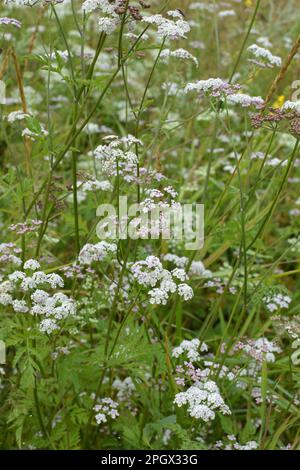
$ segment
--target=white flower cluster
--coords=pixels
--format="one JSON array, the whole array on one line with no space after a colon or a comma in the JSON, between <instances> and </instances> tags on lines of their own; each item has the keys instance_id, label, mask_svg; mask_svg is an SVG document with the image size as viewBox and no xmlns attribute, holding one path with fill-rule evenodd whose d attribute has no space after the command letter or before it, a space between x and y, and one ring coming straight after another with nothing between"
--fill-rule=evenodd
<instances>
[{"instance_id":1,"label":"white flower cluster","mask_svg":"<svg viewBox=\"0 0 300 470\"><path fill-rule=\"evenodd\" d=\"M117 0L85 0L82 5L82 9L84 13L88 14L96 10L100 12L106 16L100 16L98 23L100 31L108 35L113 33L116 29L120 22L120 18L116 11L120 2Z\"/></svg>"},{"instance_id":2,"label":"white flower cluster","mask_svg":"<svg viewBox=\"0 0 300 470\"><path fill-rule=\"evenodd\" d=\"M97 147L94 151L95 158L101 160L102 167L103 171L109 174L113 174L115 171L118 162L125 162L131 164L138 164L138 158L136 153L129 149L134 145L142 145L142 142L138 139L131 135L125 137L119 138L115 135L111 135L106 137L102 140L109 142L107 144L101 145Z\"/></svg>"},{"instance_id":3,"label":"white flower cluster","mask_svg":"<svg viewBox=\"0 0 300 470\"><path fill-rule=\"evenodd\" d=\"M41 315L47 317L47 318L41 321L40 327L41 331L45 331L49 334L54 330L58 328L57 320L63 320L70 316L76 314L75 302L63 293L56 293L52 296L46 292L42 290L37 290L31 295L31 299L33 304L31 311L32 315Z\"/></svg>"},{"instance_id":4,"label":"white flower cluster","mask_svg":"<svg viewBox=\"0 0 300 470\"><path fill-rule=\"evenodd\" d=\"M220 279L222 278L213 278L205 283L204 286L204 287L209 288L216 288L216 292L219 294L223 294L225 290L226 284L225 282ZM237 289L234 286L230 286L228 290L231 294L236 294Z\"/></svg>"},{"instance_id":5,"label":"white flower cluster","mask_svg":"<svg viewBox=\"0 0 300 470\"><path fill-rule=\"evenodd\" d=\"M25 128L22 132L22 137L27 137L31 140L34 141L39 138L42 138L48 135L49 134L47 130L40 124L40 128L38 132L32 131L28 128Z\"/></svg>"},{"instance_id":6,"label":"white flower cluster","mask_svg":"<svg viewBox=\"0 0 300 470\"><path fill-rule=\"evenodd\" d=\"M110 14L114 13L115 7L116 9L116 4L117 2L113 0L85 0L82 5L82 8L83 12L87 14L92 12L96 10L101 10L103 13Z\"/></svg>"},{"instance_id":7,"label":"white flower cluster","mask_svg":"<svg viewBox=\"0 0 300 470\"><path fill-rule=\"evenodd\" d=\"M35 271L39 269L40 268L40 264L37 260L33 259L28 259L24 264L24 270L28 270Z\"/></svg>"},{"instance_id":8,"label":"white flower cluster","mask_svg":"<svg viewBox=\"0 0 300 470\"><path fill-rule=\"evenodd\" d=\"M111 183L107 180L99 180L93 177L94 176L89 176L87 179L85 176L84 181L77 181L77 198L79 202L81 202L85 200L90 192L101 191L111 191L113 188ZM72 195L68 195L68 200L72 199Z\"/></svg>"},{"instance_id":9,"label":"white flower cluster","mask_svg":"<svg viewBox=\"0 0 300 470\"><path fill-rule=\"evenodd\" d=\"M227 438L229 442L230 443L226 444L222 441L217 441L214 446L213 448L215 449L230 450L237 450L241 451L246 450L256 450L258 447L258 443L255 441L249 441L244 444L243 445L239 443L234 435L227 435Z\"/></svg>"},{"instance_id":10,"label":"white flower cluster","mask_svg":"<svg viewBox=\"0 0 300 470\"><path fill-rule=\"evenodd\" d=\"M156 208L164 209L172 207L175 209L178 207L178 203L176 203L175 198L179 195L172 186L167 186L160 189L161 190L155 189L151 189L145 190L146 197L141 203L142 212L146 213Z\"/></svg>"},{"instance_id":11,"label":"white flower cluster","mask_svg":"<svg viewBox=\"0 0 300 470\"><path fill-rule=\"evenodd\" d=\"M184 60L190 60L194 62L196 66L198 66L198 62L197 58L192 55L191 53L186 50L182 48L180 48L173 51L172 51L169 49L164 49L161 54L161 58L166 58L171 57L178 58Z\"/></svg>"},{"instance_id":12,"label":"white flower cluster","mask_svg":"<svg viewBox=\"0 0 300 470\"><path fill-rule=\"evenodd\" d=\"M103 17L99 18L98 24L100 33L101 32L104 32L105 34L110 35L116 30L118 25L120 21L118 16L117 15L115 16L108 17Z\"/></svg>"},{"instance_id":13,"label":"white flower cluster","mask_svg":"<svg viewBox=\"0 0 300 470\"><path fill-rule=\"evenodd\" d=\"M183 340L179 346L174 348L172 352L172 357L177 358L184 354L186 354L187 357L191 363L199 361L201 357L200 352L205 352L209 351L207 346L203 341L201 344L199 339L196 338L192 340Z\"/></svg>"},{"instance_id":14,"label":"white flower cluster","mask_svg":"<svg viewBox=\"0 0 300 470\"><path fill-rule=\"evenodd\" d=\"M131 228L135 230L135 234L141 238L145 238L149 237L153 238L157 238L161 235L164 237L169 238L172 229L175 236L176 234L176 224L172 227L170 227L170 221L172 216L176 217L180 208L180 204L174 199L177 197L177 193L172 186L167 186L160 189L145 189L145 198L139 205L139 214L130 221Z\"/></svg>"},{"instance_id":15,"label":"white flower cluster","mask_svg":"<svg viewBox=\"0 0 300 470\"><path fill-rule=\"evenodd\" d=\"M196 91L199 93L205 93L209 94L214 97L220 97L221 95L226 96L233 94L239 87L238 85L230 85L225 81L219 78L210 78L206 80L200 80L196 82L191 82L187 84L184 91L187 93L192 91Z\"/></svg>"},{"instance_id":16,"label":"white flower cluster","mask_svg":"<svg viewBox=\"0 0 300 470\"><path fill-rule=\"evenodd\" d=\"M16 110L18 111L14 111L8 114L6 118L9 123L11 124L15 122L16 121L20 121L25 119L30 116L29 115L20 110Z\"/></svg>"},{"instance_id":17,"label":"white flower cluster","mask_svg":"<svg viewBox=\"0 0 300 470\"><path fill-rule=\"evenodd\" d=\"M88 179L90 180L83 182L85 183L78 182L79 189L83 192L87 192L100 190L103 191L108 191L112 190L112 186L110 182L108 180L100 181L99 181L95 179Z\"/></svg>"},{"instance_id":18,"label":"white flower cluster","mask_svg":"<svg viewBox=\"0 0 300 470\"><path fill-rule=\"evenodd\" d=\"M17 313L28 313L43 317L40 323L39 327L42 332L51 333L59 328L58 322L76 313L76 309L75 302L62 292L58 292L51 295L40 287L46 287L54 289L64 287L64 281L58 274L54 273L47 274L39 270L40 266L39 262L33 259L29 259L24 264L24 271L16 271L9 275L7 281L0 283L0 304L4 306L12 305L13 310ZM30 301L22 299L14 298L21 292L30 294Z\"/></svg>"},{"instance_id":19,"label":"white flower cluster","mask_svg":"<svg viewBox=\"0 0 300 470\"><path fill-rule=\"evenodd\" d=\"M97 412L96 413L95 417L97 424L99 424L106 423L108 417L115 419L119 416L119 413L117 409L119 405L110 398L108 397L100 400L100 403L95 405L93 409Z\"/></svg>"},{"instance_id":20,"label":"white flower cluster","mask_svg":"<svg viewBox=\"0 0 300 470\"><path fill-rule=\"evenodd\" d=\"M171 40L175 40L181 38L185 38L190 29L188 22L183 19L183 15L177 10L169 11L167 14L171 19L166 18L159 14L148 16L144 16L142 21L147 23L152 24L157 26L157 33L159 37L163 38L167 38Z\"/></svg>"},{"instance_id":21,"label":"white flower cluster","mask_svg":"<svg viewBox=\"0 0 300 470\"><path fill-rule=\"evenodd\" d=\"M232 17L236 15L236 12L233 10L222 10L224 11L219 11L218 14L219 18L221 18Z\"/></svg>"},{"instance_id":22,"label":"white flower cluster","mask_svg":"<svg viewBox=\"0 0 300 470\"><path fill-rule=\"evenodd\" d=\"M280 166L284 167L288 164L288 160L281 160L278 158L277 157L273 158L270 156L268 156L268 158L266 162L266 166L274 167L278 167ZM254 152L250 155L250 159L253 160L262 160L266 157L265 156L263 152Z\"/></svg>"},{"instance_id":23,"label":"white flower cluster","mask_svg":"<svg viewBox=\"0 0 300 470\"><path fill-rule=\"evenodd\" d=\"M186 300L190 300L193 296L193 291L191 287L184 283L178 284L175 282L178 280L186 280L188 277L183 269L176 269L171 272L164 268L160 260L154 256L148 256L145 260L134 263L131 267L132 274L139 284L145 287L152 287L152 289L148 292L150 296L150 303L158 305L160 304L165 305L172 293L178 292L179 296Z\"/></svg>"},{"instance_id":24,"label":"white flower cluster","mask_svg":"<svg viewBox=\"0 0 300 470\"><path fill-rule=\"evenodd\" d=\"M286 317L280 315L272 316L272 320L275 324L277 333L280 335L285 335L285 334L290 338L294 340L299 340L300 338L300 319L298 316L294 316L286 318Z\"/></svg>"},{"instance_id":25,"label":"white flower cluster","mask_svg":"<svg viewBox=\"0 0 300 470\"><path fill-rule=\"evenodd\" d=\"M186 404L188 407L188 412L191 417L203 420L205 423L215 419L215 412L217 411L224 415L231 414L229 407L225 403L215 382L209 380L204 382L199 382L187 389L186 391L178 393L175 396L174 402L179 408Z\"/></svg>"},{"instance_id":26,"label":"white flower cluster","mask_svg":"<svg viewBox=\"0 0 300 470\"><path fill-rule=\"evenodd\" d=\"M36 127L37 131L33 131L27 128L24 128L22 132L22 137L27 137L33 140L38 139L36 138L41 138L48 135L48 131L46 131L44 127L39 123ZM6 118L8 122L8 123L13 124L14 122L27 120L27 119L31 117L29 113L25 113L21 110L17 110L8 114Z\"/></svg>"},{"instance_id":27,"label":"white flower cluster","mask_svg":"<svg viewBox=\"0 0 300 470\"><path fill-rule=\"evenodd\" d=\"M300 100L295 100L297 101L286 101L283 105L281 109L283 110L281 111L293 111L297 113L298 114L300 114Z\"/></svg>"},{"instance_id":28,"label":"white flower cluster","mask_svg":"<svg viewBox=\"0 0 300 470\"><path fill-rule=\"evenodd\" d=\"M259 61L254 60L250 60L253 62L257 65L259 65L265 67L265 66L272 67L277 66L275 67L280 67L282 62L281 58L272 54L268 49L261 47L256 44L251 45L247 48L249 52L254 55L255 58L260 59Z\"/></svg>"},{"instance_id":29,"label":"white flower cluster","mask_svg":"<svg viewBox=\"0 0 300 470\"><path fill-rule=\"evenodd\" d=\"M282 351L280 347L276 344L274 342L270 341L266 338L260 338L256 340L247 339L239 342L234 346L233 351L238 351L240 350L254 359L259 362L265 360L268 362L275 362L275 353L281 353Z\"/></svg>"},{"instance_id":30,"label":"white flower cluster","mask_svg":"<svg viewBox=\"0 0 300 470\"><path fill-rule=\"evenodd\" d=\"M205 269L205 268L204 264L200 261L192 261L191 265L190 266L188 274L192 276L201 277L209 277L212 275L211 271ZM169 254L164 255L164 261L167 261L172 263L176 266L180 268L187 268L185 267L189 264L189 260L188 258L183 256L181 257L171 253L167 253Z\"/></svg>"},{"instance_id":31,"label":"white flower cluster","mask_svg":"<svg viewBox=\"0 0 300 470\"><path fill-rule=\"evenodd\" d=\"M261 108L264 104L264 100L260 97L256 96L253 97L246 94L240 93L239 93L228 96L227 101L230 104L237 104L242 106L243 107L248 107L253 106L257 108Z\"/></svg>"},{"instance_id":32,"label":"white flower cluster","mask_svg":"<svg viewBox=\"0 0 300 470\"><path fill-rule=\"evenodd\" d=\"M47 274L42 271L38 271L34 272L31 276L26 275L26 273L21 271L16 271L11 274L8 277L9 280L14 287L19 289L25 292L35 289L42 285L47 285L54 289L54 288L61 287L61 289L64 285L63 279L58 274L54 273ZM28 266L28 264L26 269L30 269ZM32 269L36 269L35 267Z\"/></svg>"},{"instance_id":33,"label":"white flower cluster","mask_svg":"<svg viewBox=\"0 0 300 470\"><path fill-rule=\"evenodd\" d=\"M7 263L11 263L20 266L22 263L21 257L15 256L20 254L22 250L19 248L13 243L1 243L0 246L0 262Z\"/></svg>"},{"instance_id":34,"label":"white flower cluster","mask_svg":"<svg viewBox=\"0 0 300 470\"><path fill-rule=\"evenodd\" d=\"M101 261L110 253L116 253L117 249L116 244L112 244L104 241L102 241L96 244L88 244L84 245L79 254L79 263L85 265L91 265L95 261Z\"/></svg>"},{"instance_id":35,"label":"white flower cluster","mask_svg":"<svg viewBox=\"0 0 300 470\"><path fill-rule=\"evenodd\" d=\"M290 304L292 300L288 295L284 295L279 293L278 294L270 295L263 298L263 302L265 303L266 307L270 312L274 312L280 309L288 309Z\"/></svg>"}]
</instances>

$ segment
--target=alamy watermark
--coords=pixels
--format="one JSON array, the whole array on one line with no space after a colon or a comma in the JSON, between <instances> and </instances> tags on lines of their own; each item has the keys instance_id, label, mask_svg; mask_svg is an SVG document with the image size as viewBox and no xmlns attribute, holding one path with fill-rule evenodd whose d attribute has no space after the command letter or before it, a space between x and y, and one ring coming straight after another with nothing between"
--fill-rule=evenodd
<instances>
[{"instance_id":1,"label":"alamy watermark","mask_svg":"<svg viewBox=\"0 0 300 470\"><path fill-rule=\"evenodd\" d=\"M96 231L98 238L102 240L113 239L113 240L140 239L152 239L173 240L183 243L186 250L198 250L202 248L204 243L204 204L183 204L175 203L171 205L162 205L138 203L128 205L128 201L127 196L120 196L117 207L111 204L102 204L98 206L96 214L101 219L97 224Z\"/></svg>"},{"instance_id":2,"label":"alamy watermark","mask_svg":"<svg viewBox=\"0 0 300 470\"><path fill-rule=\"evenodd\" d=\"M300 98L300 80L296 80L292 82L291 88L294 90L291 96L291 101L298 101Z\"/></svg>"}]
</instances>

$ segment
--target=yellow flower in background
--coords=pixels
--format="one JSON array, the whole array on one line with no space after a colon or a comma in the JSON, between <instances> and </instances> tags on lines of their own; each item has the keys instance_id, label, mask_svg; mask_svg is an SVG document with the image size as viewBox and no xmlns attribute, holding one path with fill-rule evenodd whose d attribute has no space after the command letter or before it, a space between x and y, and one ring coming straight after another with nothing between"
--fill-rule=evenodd
<instances>
[{"instance_id":1,"label":"yellow flower in background","mask_svg":"<svg viewBox=\"0 0 300 470\"><path fill-rule=\"evenodd\" d=\"M254 3L254 1L252 0L245 0L245 6L248 7L252 7Z\"/></svg>"},{"instance_id":2,"label":"yellow flower in background","mask_svg":"<svg viewBox=\"0 0 300 470\"><path fill-rule=\"evenodd\" d=\"M280 95L273 104L273 108L281 108L285 101L285 99L284 95Z\"/></svg>"}]
</instances>

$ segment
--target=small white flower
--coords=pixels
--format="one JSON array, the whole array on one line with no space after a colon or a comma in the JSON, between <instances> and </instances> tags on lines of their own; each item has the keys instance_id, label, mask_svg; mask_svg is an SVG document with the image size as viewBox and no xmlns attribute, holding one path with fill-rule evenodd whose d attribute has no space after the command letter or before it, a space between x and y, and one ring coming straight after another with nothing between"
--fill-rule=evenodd
<instances>
[{"instance_id":1,"label":"small white flower","mask_svg":"<svg viewBox=\"0 0 300 470\"><path fill-rule=\"evenodd\" d=\"M228 96L227 101L230 104L239 104L243 107L248 107L253 106L257 108L261 108L264 104L264 100L260 97L255 96L253 97L246 94L240 93L239 93Z\"/></svg>"},{"instance_id":2,"label":"small white flower","mask_svg":"<svg viewBox=\"0 0 300 470\"><path fill-rule=\"evenodd\" d=\"M59 328L55 321L51 319L48 318L41 321L40 326L40 331L45 332L48 334L52 334L51 333Z\"/></svg>"},{"instance_id":3,"label":"small white flower","mask_svg":"<svg viewBox=\"0 0 300 470\"><path fill-rule=\"evenodd\" d=\"M20 110L19 110L11 112L7 117L7 121L10 123L14 123L12 122L23 120L28 117L29 117L29 114L27 114Z\"/></svg>"},{"instance_id":4,"label":"small white flower","mask_svg":"<svg viewBox=\"0 0 300 470\"><path fill-rule=\"evenodd\" d=\"M248 51L252 54L258 59L262 59L262 61L260 62L255 62L257 65L273 67L276 66L276 67L280 67L282 62L281 58L277 56L274 56L269 50L259 46L255 44L254 44L249 47L248 46Z\"/></svg>"},{"instance_id":5,"label":"small white flower","mask_svg":"<svg viewBox=\"0 0 300 470\"><path fill-rule=\"evenodd\" d=\"M178 286L178 294L186 300L186 301L192 299L194 294L193 295L193 290L191 287L184 283L183 283L179 285Z\"/></svg>"},{"instance_id":6,"label":"small white flower","mask_svg":"<svg viewBox=\"0 0 300 470\"><path fill-rule=\"evenodd\" d=\"M96 411L95 419L96 419L97 424L106 423L107 421L107 417L110 417L112 419L116 419L119 415L119 413L117 409L119 405L118 404L118 403L113 401L111 398L107 397L108 398L103 398L99 400L99 403L95 405L93 409Z\"/></svg>"},{"instance_id":7,"label":"small white flower","mask_svg":"<svg viewBox=\"0 0 300 470\"><path fill-rule=\"evenodd\" d=\"M223 414L231 414L230 410L225 403L215 382L209 380L205 382L199 382L189 388L184 392L181 392L175 395L174 403L179 407L186 405L188 406L188 412L191 417L202 420L205 422L211 421L215 419L215 412L217 411Z\"/></svg>"},{"instance_id":8,"label":"small white flower","mask_svg":"<svg viewBox=\"0 0 300 470\"><path fill-rule=\"evenodd\" d=\"M24 269L26 270L30 270L35 271L40 268L40 266L39 262L33 259L28 259L24 264Z\"/></svg>"},{"instance_id":9,"label":"small white flower","mask_svg":"<svg viewBox=\"0 0 300 470\"><path fill-rule=\"evenodd\" d=\"M188 280L188 276L184 269L176 268L173 270L172 271L172 275L178 279L183 282L187 280Z\"/></svg>"},{"instance_id":10,"label":"small white flower","mask_svg":"<svg viewBox=\"0 0 300 470\"><path fill-rule=\"evenodd\" d=\"M12 305L13 308L15 312L26 313L29 311L29 308L24 300L13 300Z\"/></svg>"},{"instance_id":11,"label":"small white flower","mask_svg":"<svg viewBox=\"0 0 300 470\"><path fill-rule=\"evenodd\" d=\"M4 306L6 306L12 304L13 299L11 295L7 293L1 293L0 296L0 304Z\"/></svg>"},{"instance_id":12,"label":"small white flower","mask_svg":"<svg viewBox=\"0 0 300 470\"><path fill-rule=\"evenodd\" d=\"M295 100L297 101L286 101L282 107L282 111L294 111L299 114L300 114L300 100Z\"/></svg>"},{"instance_id":13,"label":"small white flower","mask_svg":"<svg viewBox=\"0 0 300 470\"><path fill-rule=\"evenodd\" d=\"M198 62L197 58L192 55L191 53L186 50L182 48L180 48L173 51L172 51L169 49L164 49L161 54L161 58L166 58L171 57L178 58L184 60L190 60L194 62L196 66L198 66Z\"/></svg>"}]
</instances>

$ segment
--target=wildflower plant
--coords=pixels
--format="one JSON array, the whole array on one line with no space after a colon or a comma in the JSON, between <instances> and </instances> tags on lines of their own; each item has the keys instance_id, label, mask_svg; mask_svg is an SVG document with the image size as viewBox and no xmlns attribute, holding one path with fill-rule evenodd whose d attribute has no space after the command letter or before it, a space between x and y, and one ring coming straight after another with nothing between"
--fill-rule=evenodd
<instances>
[{"instance_id":1,"label":"wildflower plant","mask_svg":"<svg viewBox=\"0 0 300 470\"><path fill-rule=\"evenodd\" d=\"M300 49L295 13L298 1L269 0L213 2L125 0L5 0L1 2L0 32L0 83L6 94L0 105L0 318L0 346L5 345L5 363L0 366L0 448L5 449L127 449L264 450L299 449L299 365L300 361L299 264L300 101L294 86ZM172 235L164 237L168 210L179 216L184 205L205 205L205 236L202 244L190 245ZM199 231L194 219L184 235L189 242ZM122 216L123 200L140 211ZM136 236L110 229L128 223ZM156 224L148 226L148 215L158 210Z\"/></svg>"}]
</instances>

